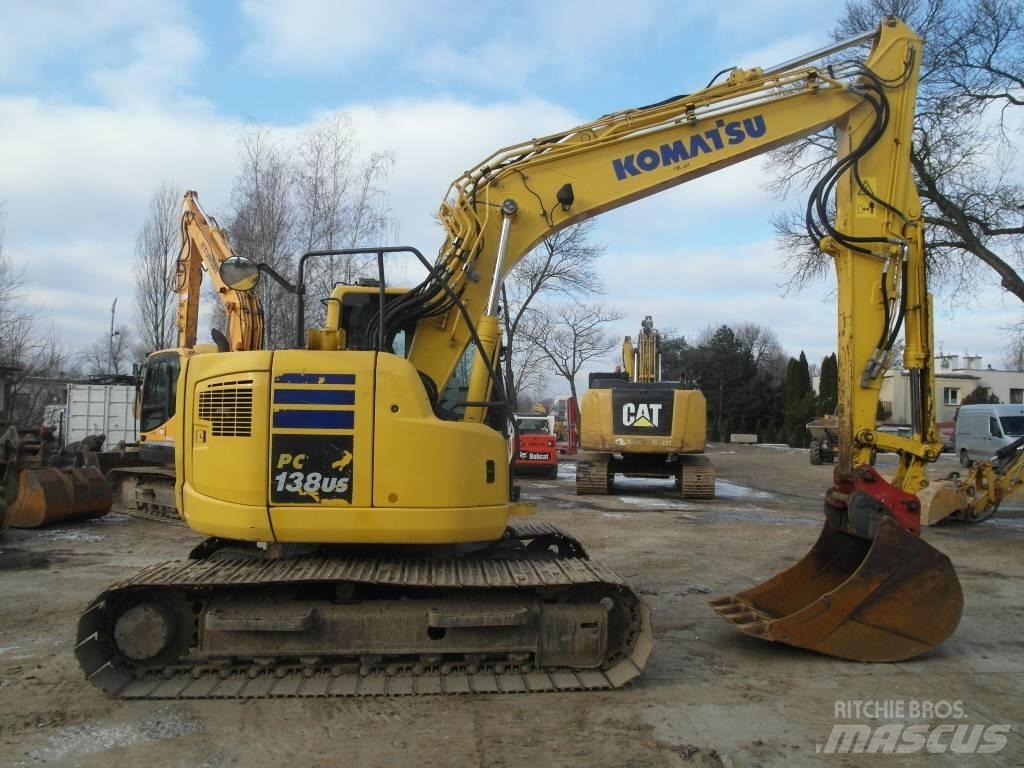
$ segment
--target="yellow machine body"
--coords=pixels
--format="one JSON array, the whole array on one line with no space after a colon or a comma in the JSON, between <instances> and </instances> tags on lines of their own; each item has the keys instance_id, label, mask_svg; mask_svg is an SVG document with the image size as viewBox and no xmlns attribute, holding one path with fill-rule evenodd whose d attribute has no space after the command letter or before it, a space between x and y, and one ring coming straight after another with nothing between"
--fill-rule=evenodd
<instances>
[{"instance_id":1,"label":"yellow machine body","mask_svg":"<svg viewBox=\"0 0 1024 768\"><path fill-rule=\"evenodd\" d=\"M699 390L688 388L681 381L662 382L660 338L650 314L643 320L635 347L630 336L625 337L622 348L622 371L606 375L590 374L590 386L581 401L580 450L576 466L576 489L578 494L605 494L610 492L616 474L674 479L684 499L712 499L715 492L715 469L705 456L707 425L706 399Z\"/></svg>"},{"instance_id":2,"label":"yellow machine body","mask_svg":"<svg viewBox=\"0 0 1024 768\"><path fill-rule=\"evenodd\" d=\"M514 506L507 502L508 460L506 441L499 433L481 424L439 421L434 414L414 366L400 357L368 351L334 354L303 351L278 351L192 357L184 367L179 390L179 410L189 416L190 428L178 453L178 504L188 524L199 533L237 540L272 542L430 544L495 540L500 537ZM443 482L457 476L459 483Z\"/></svg>"},{"instance_id":3,"label":"yellow machine body","mask_svg":"<svg viewBox=\"0 0 1024 768\"><path fill-rule=\"evenodd\" d=\"M698 390L674 389L666 392L671 408L664 408L664 401L655 403L636 402L616 403L615 388L588 388L581 400L580 446L582 450L618 453L673 454L702 454L706 448L707 421L705 396ZM666 411L671 415L665 419Z\"/></svg>"}]
</instances>

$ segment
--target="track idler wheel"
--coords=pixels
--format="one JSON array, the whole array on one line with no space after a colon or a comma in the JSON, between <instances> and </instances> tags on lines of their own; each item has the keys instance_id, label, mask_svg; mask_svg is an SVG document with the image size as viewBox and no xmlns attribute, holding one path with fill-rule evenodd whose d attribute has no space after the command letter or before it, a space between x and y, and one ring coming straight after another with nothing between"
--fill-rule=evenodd
<instances>
[{"instance_id":1,"label":"track idler wheel","mask_svg":"<svg viewBox=\"0 0 1024 768\"><path fill-rule=\"evenodd\" d=\"M44 525L85 520L105 515L112 507L112 498L110 489L100 472L94 466L81 469L70 468L65 470L49 469L24 470L20 473L17 494L8 511L7 524L12 527L23 528L34 528Z\"/></svg>"},{"instance_id":2,"label":"track idler wheel","mask_svg":"<svg viewBox=\"0 0 1024 768\"><path fill-rule=\"evenodd\" d=\"M868 662L893 662L916 657L943 642L957 628L964 604L960 583L948 558L889 518L882 522L873 541L843 532L826 523L818 540L809 553L795 565L753 589L709 602L718 613L746 634L807 649L840 658Z\"/></svg>"}]
</instances>

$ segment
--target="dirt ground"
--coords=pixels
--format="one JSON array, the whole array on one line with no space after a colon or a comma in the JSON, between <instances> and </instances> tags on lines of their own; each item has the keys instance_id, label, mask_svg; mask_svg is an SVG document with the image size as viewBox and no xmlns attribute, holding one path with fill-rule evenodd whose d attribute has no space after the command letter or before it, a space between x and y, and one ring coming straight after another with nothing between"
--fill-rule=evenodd
<instances>
[{"instance_id":1,"label":"dirt ground","mask_svg":"<svg viewBox=\"0 0 1024 768\"><path fill-rule=\"evenodd\" d=\"M712 452L720 477L717 500L707 503L679 502L666 482L624 480L608 498L576 498L571 465L563 465L559 481L524 481L524 495L539 504L539 516L573 531L593 555L623 575L653 608L656 645L643 677L625 689L599 693L171 702L114 701L84 680L71 653L77 615L102 588L153 562L184 557L198 537L184 529L114 514L90 523L36 531L9 531L0 546L0 765L78 766L398 766L740 766L826 764L837 765L1024 765L1021 714L1024 710L1024 511L1017 505L981 525L945 525L925 531L926 539L953 559L963 585L966 609L959 630L941 647L909 663L873 665L844 662L743 636L718 618L705 602L710 597L747 588L799 559L818 536L822 495L830 480L831 468L810 466L805 451L721 445ZM961 703L963 717L926 722L1012 726L1004 748L998 754L816 755L836 722L911 722L909 714L890 720L837 720L836 703L850 700ZM938 469L946 473L956 465L944 459Z\"/></svg>"}]
</instances>

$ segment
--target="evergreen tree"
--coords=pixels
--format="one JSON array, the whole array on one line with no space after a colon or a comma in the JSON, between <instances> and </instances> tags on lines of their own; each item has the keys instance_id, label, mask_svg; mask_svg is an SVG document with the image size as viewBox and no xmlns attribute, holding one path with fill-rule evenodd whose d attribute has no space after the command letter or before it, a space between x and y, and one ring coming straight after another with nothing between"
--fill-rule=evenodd
<instances>
[{"instance_id":1,"label":"evergreen tree","mask_svg":"<svg viewBox=\"0 0 1024 768\"><path fill-rule=\"evenodd\" d=\"M816 398L810 384L809 370L805 354L801 351L799 359L790 358L787 368L784 389L784 429L787 444L797 447L806 447L809 441L809 434L804 425L813 418L816 407Z\"/></svg>"},{"instance_id":2,"label":"evergreen tree","mask_svg":"<svg viewBox=\"0 0 1024 768\"><path fill-rule=\"evenodd\" d=\"M838 363L836 354L832 353L823 359L821 365L818 396L818 415L831 415L835 410L838 398Z\"/></svg>"},{"instance_id":3,"label":"evergreen tree","mask_svg":"<svg viewBox=\"0 0 1024 768\"><path fill-rule=\"evenodd\" d=\"M1000 404L999 398L987 388L978 386L961 400L961 405L982 404Z\"/></svg>"},{"instance_id":4,"label":"evergreen tree","mask_svg":"<svg viewBox=\"0 0 1024 768\"><path fill-rule=\"evenodd\" d=\"M801 350L799 357L800 389L800 394L801 398L813 391L809 368L805 353Z\"/></svg>"}]
</instances>

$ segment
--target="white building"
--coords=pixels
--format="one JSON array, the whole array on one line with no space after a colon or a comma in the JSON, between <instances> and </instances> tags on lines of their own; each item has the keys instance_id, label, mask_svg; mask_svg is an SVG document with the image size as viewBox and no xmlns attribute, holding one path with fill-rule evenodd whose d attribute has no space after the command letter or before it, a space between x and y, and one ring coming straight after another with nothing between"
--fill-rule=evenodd
<instances>
[{"instance_id":1,"label":"white building","mask_svg":"<svg viewBox=\"0 0 1024 768\"><path fill-rule=\"evenodd\" d=\"M977 388L981 387L997 397L1001 403L1024 403L1024 372L1000 370L987 366L983 367L981 356L944 355L936 357L935 374L936 400L936 422L952 421L962 400ZM890 370L883 377L880 394L883 409L888 415L882 423L895 424L910 424L910 398L909 375L908 371Z\"/></svg>"}]
</instances>

